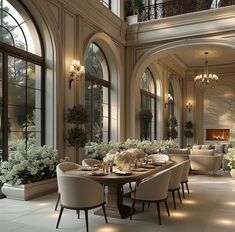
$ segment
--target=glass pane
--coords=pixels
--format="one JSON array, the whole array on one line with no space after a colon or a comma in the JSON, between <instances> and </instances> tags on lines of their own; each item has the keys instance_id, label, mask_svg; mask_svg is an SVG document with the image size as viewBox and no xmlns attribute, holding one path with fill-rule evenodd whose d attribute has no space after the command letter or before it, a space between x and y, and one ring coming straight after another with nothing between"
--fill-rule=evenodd
<instances>
[{"instance_id":1,"label":"glass pane","mask_svg":"<svg viewBox=\"0 0 235 232\"><path fill-rule=\"evenodd\" d=\"M41 131L41 109L35 109L35 111L33 113L33 122L35 126L35 131Z\"/></svg>"},{"instance_id":2,"label":"glass pane","mask_svg":"<svg viewBox=\"0 0 235 232\"><path fill-rule=\"evenodd\" d=\"M21 131L25 130L26 124L26 109L25 107L9 106L8 107L8 122L9 120L8 127L8 131Z\"/></svg>"},{"instance_id":3,"label":"glass pane","mask_svg":"<svg viewBox=\"0 0 235 232\"><path fill-rule=\"evenodd\" d=\"M141 81L141 84L140 85L142 90L144 90L151 93L155 94L155 89L154 84L153 77L149 69L147 68L143 74Z\"/></svg>"},{"instance_id":4,"label":"glass pane","mask_svg":"<svg viewBox=\"0 0 235 232\"><path fill-rule=\"evenodd\" d=\"M24 139L24 133L22 132L11 132L9 133L8 134L8 148L11 149L13 142L14 144L17 140L21 140Z\"/></svg>"},{"instance_id":5,"label":"glass pane","mask_svg":"<svg viewBox=\"0 0 235 232\"><path fill-rule=\"evenodd\" d=\"M92 76L109 81L109 75L107 62L103 53L101 49L94 43L92 43L89 48L87 54L86 58L85 67L86 73Z\"/></svg>"},{"instance_id":6,"label":"glass pane","mask_svg":"<svg viewBox=\"0 0 235 232\"><path fill-rule=\"evenodd\" d=\"M10 1L11 3L6 0L2 0L3 5L0 5L1 9L0 10L0 15L2 20L0 20L0 41L11 45L35 54L41 56L41 47L39 37L36 29L33 22L26 11L22 6L19 1Z\"/></svg>"},{"instance_id":7,"label":"glass pane","mask_svg":"<svg viewBox=\"0 0 235 232\"><path fill-rule=\"evenodd\" d=\"M21 86L15 85L13 85L9 84L8 87L8 103L9 105L24 106L26 101L26 88Z\"/></svg>"},{"instance_id":8,"label":"glass pane","mask_svg":"<svg viewBox=\"0 0 235 232\"><path fill-rule=\"evenodd\" d=\"M9 57L8 62L8 83L24 86L26 86L26 62L20 59L12 57Z\"/></svg>"},{"instance_id":9,"label":"glass pane","mask_svg":"<svg viewBox=\"0 0 235 232\"><path fill-rule=\"evenodd\" d=\"M32 63L29 63L28 61L27 66L27 86L31 88L40 89L41 89L41 67Z\"/></svg>"},{"instance_id":10,"label":"glass pane","mask_svg":"<svg viewBox=\"0 0 235 232\"><path fill-rule=\"evenodd\" d=\"M40 108L41 106L41 91L29 88L27 88L27 105L28 109L32 108L32 109L36 108Z\"/></svg>"}]
</instances>

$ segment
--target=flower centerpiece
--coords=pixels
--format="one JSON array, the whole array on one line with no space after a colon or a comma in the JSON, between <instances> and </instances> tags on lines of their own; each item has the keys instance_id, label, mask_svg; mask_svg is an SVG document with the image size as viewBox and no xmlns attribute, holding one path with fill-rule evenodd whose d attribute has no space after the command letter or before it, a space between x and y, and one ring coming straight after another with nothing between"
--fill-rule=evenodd
<instances>
[{"instance_id":1,"label":"flower centerpiece","mask_svg":"<svg viewBox=\"0 0 235 232\"><path fill-rule=\"evenodd\" d=\"M230 148L229 147L228 152L224 157L225 159L229 161L228 164L228 165L231 169L230 173L233 179L235 179L235 148Z\"/></svg>"},{"instance_id":2,"label":"flower centerpiece","mask_svg":"<svg viewBox=\"0 0 235 232\"><path fill-rule=\"evenodd\" d=\"M3 185L2 192L7 195L11 186L15 187L20 193L20 188L26 189L25 188L26 185L45 180L52 186L54 191L56 188L56 165L59 163L57 151L52 148L51 146L45 145L43 147L37 146L33 143L29 143L26 148L25 140L19 140L11 146L8 157L8 161L4 161L1 166L2 170L1 172L0 181L5 184ZM28 196L22 195L15 197L18 199L22 198L27 200L32 197ZM53 178L55 183L54 186L51 182ZM14 198L12 195L11 198Z\"/></svg>"}]
</instances>

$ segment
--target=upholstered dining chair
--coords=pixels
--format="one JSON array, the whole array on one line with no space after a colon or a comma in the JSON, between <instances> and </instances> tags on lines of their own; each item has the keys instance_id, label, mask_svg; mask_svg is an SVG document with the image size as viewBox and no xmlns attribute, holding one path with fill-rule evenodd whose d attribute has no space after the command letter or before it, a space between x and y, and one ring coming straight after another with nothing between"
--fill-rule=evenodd
<instances>
[{"instance_id":1,"label":"upholstered dining chair","mask_svg":"<svg viewBox=\"0 0 235 232\"><path fill-rule=\"evenodd\" d=\"M64 175L63 174L67 171L77 169L82 166L80 165L75 163L69 162L65 162L58 164L56 168L57 178L58 181L58 176ZM55 212L57 210L60 199L60 195L59 186L58 184L58 195L56 204L55 208Z\"/></svg>"},{"instance_id":2,"label":"upholstered dining chair","mask_svg":"<svg viewBox=\"0 0 235 232\"><path fill-rule=\"evenodd\" d=\"M101 161L96 159L90 158L85 158L87 159L83 159L82 162L82 166L91 166L92 167L96 164L101 164Z\"/></svg>"},{"instance_id":3,"label":"upholstered dining chair","mask_svg":"<svg viewBox=\"0 0 235 232\"><path fill-rule=\"evenodd\" d=\"M184 162L183 162L171 167L172 172L171 173L171 177L170 179L168 191L172 193L172 196L174 205L174 209L176 209L175 192L176 191L177 191L180 202L182 203L180 192L180 182L183 169L184 165Z\"/></svg>"},{"instance_id":4,"label":"upholstered dining chair","mask_svg":"<svg viewBox=\"0 0 235 232\"><path fill-rule=\"evenodd\" d=\"M104 191L102 185L95 181L87 178L82 177L65 175L60 175L62 176L58 176L58 182L60 193L61 198L60 203L61 207L56 227L57 230L63 213L64 208L75 210L78 211L83 210L85 211L86 231L89 232L88 225L88 210L102 206L105 219L106 223L108 223L106 215L105 204L105 198Z\"/></svg>"},{"instance_id":5,"label":"upholstered dining chair","mask_svg":"<svg viewBox=\"0 0 235 232\"><path fill-rule=\"evenodd\" d=\"M183 195L183 198L185 198L184 185L185 183L187 190L187 191L189 195L188 179L188 175L189 173L191 160L188 160L183 162L184 164L182 172L181 179L180 181Z\"/></svg>"},{"instance_id":6,"label":"upholstered dining chair","mask_svg":"<svg viewBox=\"0 0 235 232\"><path fill-rule=\"evenodd\" d=\"M148 156L148 159L152 159L153 162L164 161L168 161L169 160L169 156L165 154L152 154Z\"/></svg>"},{"instance_id":7,"label":"upholstered dining chair","mask_svg":"<svg viewBox=\"0 0 235 232\"><path fill-rule=\"evenodd\" d=\"M132 206L130 217L130 221L132 219L132 215L135 207L135 203L139 201L144 203L145 202L153 202L157 203L158 216L159 224L161 224L160 206L160 202L164 202L167 210L168 216L170 216L170 215L167 202L168 187L171 174L171 169L167 169L154 175L151 177L141 182L137 187L135 192L133 192L131 197L133 201Z\"/></svg>"}]
</instances>

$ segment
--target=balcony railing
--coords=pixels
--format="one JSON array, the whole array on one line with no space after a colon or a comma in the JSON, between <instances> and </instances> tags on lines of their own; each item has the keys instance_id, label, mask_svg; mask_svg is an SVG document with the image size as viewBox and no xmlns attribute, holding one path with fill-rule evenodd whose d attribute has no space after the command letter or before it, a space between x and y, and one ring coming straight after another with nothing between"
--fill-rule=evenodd
<instances>
[{"instance_id":1,"label":"balcony railing","mask_svg":"<svg viewBox=\"0 0 235 232\"><path fill-rule=\"evenodd\" d=\"M194 12L218 8L231 5L235 5L235 0L182 0L171 0L173 1L168 1L163 3L159 3L151 5L145 6L144 5L143 10L140 16L140 21L146 21L155 19L159 19L171 16L179 15Z\"/></svg>"}]
</instances>

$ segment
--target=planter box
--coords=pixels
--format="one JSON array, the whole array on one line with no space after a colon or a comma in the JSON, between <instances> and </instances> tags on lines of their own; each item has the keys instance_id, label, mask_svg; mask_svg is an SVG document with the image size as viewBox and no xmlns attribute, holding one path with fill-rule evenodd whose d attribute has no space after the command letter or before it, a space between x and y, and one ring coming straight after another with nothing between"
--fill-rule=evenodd
<instances>
[{"instance_id":1,"label":"planter box","mask_svg":"<svg viewBox=\"0 0 235 232\"><path fill-rule=\"evenodd\" d=\"M130 15L132 16L127 16L126 20L128 24L129 25L138 23L138 15Z\"/></svg>"},{"instance_id":2,"label":"planter box","mask_svg":"<svg viewBox=\"0 0 235 232\"><path fill-rule=\"evenodd\" d=\"M5 183L2 188L2 192L6 197L10 199L23 200L29 200L33 198L37 197L50 193L57 191L57 179L55 178L51 178L53 179L49 179L32 183L30 184L15 186Z\"/></svg>"}]
</instances>

